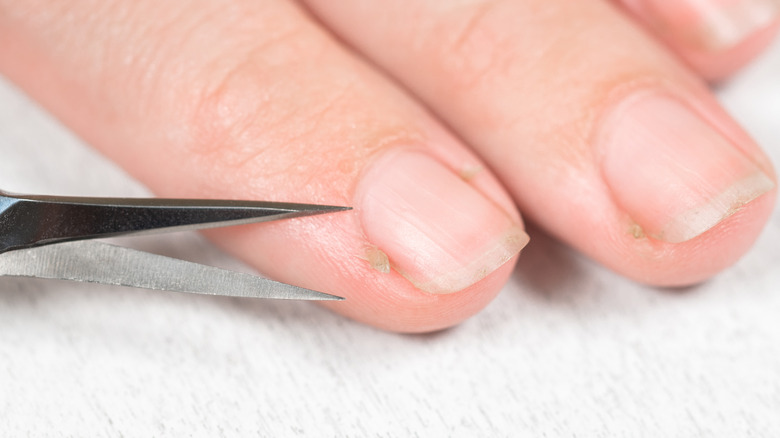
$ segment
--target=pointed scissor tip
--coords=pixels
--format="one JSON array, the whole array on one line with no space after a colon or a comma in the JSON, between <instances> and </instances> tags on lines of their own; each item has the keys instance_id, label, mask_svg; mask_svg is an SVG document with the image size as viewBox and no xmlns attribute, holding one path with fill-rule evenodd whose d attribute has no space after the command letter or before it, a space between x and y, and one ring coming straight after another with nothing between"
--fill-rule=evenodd
<instances>
[{"instance_id":1,"label":"pointed scissor tip","mask_svg":"<svg viewBox=\"0 0 780 438\"><path fill-rule=\"evenodd\" d=\"M328 296L327 298L323 298L322 300L331 301L343 301L347 300L343 297L332 295L327 294Z\"/></svg>"},{"instance_id":2,"label":"pointed scissor tip","mask_svg":"<svg viewBox=\"0 0 780 438\"><path fill-rule=\"evenodd\" d=\"M324 205L315 206L318 207L310 210L313 210L325 212L332 212L345 211L352 210L353 208L349 206L336 206Z\"/></svg>"},{"instance_id":3,"label":"pointed scissor tip","mask_svg":"<svg viewBox=\"0 0 780 438\"><path fill-rule=\"evenodd\" d=\"M344 206L319 205L307 204L299 204L291 209L290 213L286 214L285 217L299 217L333 213L352 210L352 207Z\"/></svg>"},{"instance_id":4,"label":"pointed scissor tip","mask_svg":"<svg viewBox=\"0 0 780 438\"><path fill-rule=\"evenodd\" d=\"M309 289L292 286L295 290L293 295L286 297L287 298L301 300L324 301L344 301L346 298L338 296L316 291Z\"/></svg>"}]
</instances>

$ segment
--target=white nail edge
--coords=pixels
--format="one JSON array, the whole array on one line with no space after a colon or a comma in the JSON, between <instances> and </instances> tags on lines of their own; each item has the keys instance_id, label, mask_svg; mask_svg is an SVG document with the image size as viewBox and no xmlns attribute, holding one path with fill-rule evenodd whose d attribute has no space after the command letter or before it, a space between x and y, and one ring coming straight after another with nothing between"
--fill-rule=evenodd
<instances>
[{"instance_id":1,"label":"white nail edge","mask_svg":"<svg viewBox=\"0 0 780 438\"><path fill-rule=\"evenodd\" d=\"M736 45L755 32L771 24L780 14L780 0L745 0L730 7L717 7L703 10L703 17L700 29L700 39L707 48L714 51L727 49Z\"/></svg>"},{"instance_id":2,"label":"white nail edge","mask_svg":"<svg viewBox=\"0 0 780 438\"><path fill-rule=\"evenodd\" d=\"M476 283L509 261L527 245L530 239L527 233L518 226L514 225L487 247L481 256L459 269L446 272L436 277L423 282L417 281L398 269L399 272L419 289L432 294L447 294L462 290Z\"/></svg>"},{"instance_id":3,"label":"white nail edge","mask_svg":"<svg viewBox=\"0 0 780 438\"><path fill-rule=\"evenodd\" d=\"M654 238L671 243L678 243L690 240L704 233L738 211L744 206L775 188L775 182L762 172L758 171L734 183L706 204L683 212L664 226L659 234Z\"/></svg>"}]
</instances>

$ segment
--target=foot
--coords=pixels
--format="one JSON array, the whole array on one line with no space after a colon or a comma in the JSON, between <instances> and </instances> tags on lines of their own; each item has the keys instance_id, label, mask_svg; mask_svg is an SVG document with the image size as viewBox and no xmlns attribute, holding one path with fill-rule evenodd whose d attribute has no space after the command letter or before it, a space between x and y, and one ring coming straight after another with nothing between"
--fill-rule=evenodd
<instances>
[{"instance_id":1,"label":"foot","mask_svg":"<svg viewBox=\"0 0 780 438\"><path fill-rule=\"evenodd\" d=\"M338 313L392 331L428 331L448 327L476 313L500 291L528 239L519 212L565 242L630 278L656 285L684 285L702 281L735 262L751 246L769 216L775 198L776 176L767 157L714 100L706 83L728 77L764 47L776 31L780 8L774 0L625 0L621 4L602 1L537 0L456 2L400 0L379 5L358 0L252 1L46 0L0 1L0 69L87 141L123 166L160 196L255 199L354 206L350 212L210 232L216 243L277 280L346 297L346 302L325 303Z\"/></svg>"}]
</instances>

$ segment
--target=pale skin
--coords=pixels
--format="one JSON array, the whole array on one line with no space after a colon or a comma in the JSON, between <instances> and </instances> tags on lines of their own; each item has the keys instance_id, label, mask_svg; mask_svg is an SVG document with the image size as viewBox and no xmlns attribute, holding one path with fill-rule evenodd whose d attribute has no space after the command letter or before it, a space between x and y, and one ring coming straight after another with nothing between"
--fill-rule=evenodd
<instances>
[{"instance_id":1,"label":"pale skin","mask_svg":"<svg viewBox=\"0 0 780 438\"><path fill-rule=\"evenodd\" d=\"M337 313L384 329L408 332L431 331L451 326L477 313L503 288L527 239L521 218L532 221L551 234L621 274L641 282L662 286L689 285L706 279L733 264L751 246L772 212L777 177L766 155L716 103L707 84L727 78L760 52L776 34L779 8L774 0L626 0L622 2L554 0L401 0L385 2L362 0L250 1L0 0L0 70L83 138L161 196L276 200L353 206L350 212L209 232L216 244L277 280L347 297L347 301L325 304Z\"/></svg>"}]
</instances>

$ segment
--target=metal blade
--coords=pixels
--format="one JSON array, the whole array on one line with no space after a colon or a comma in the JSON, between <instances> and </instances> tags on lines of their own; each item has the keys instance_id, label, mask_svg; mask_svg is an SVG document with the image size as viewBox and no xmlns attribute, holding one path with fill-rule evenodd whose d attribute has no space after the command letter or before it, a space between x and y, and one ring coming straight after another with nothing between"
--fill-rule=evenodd
<instances>
[{"instance_id":1,"label":"metal blade","mask_svg":"<svg viewBox=\"0 0 780 438\"><path fill-rule=\"evenodd\" d=\"M60 242L113 236L145 234L154 232L192 230L262 222L348 210L349 207L255 201L207 200L147 198L93 198L17 195L0 192L0 252Z\"/></svg>"},{"instance_id":2,"label":"metal blade","mask_svg":"<svg viewBox=\"0 0 780 438\"><path fill-rule=\"evenodd\" d=\"M222 269L94 241L75 241L7 252L0 255L0 276L30 277L87 282L150 289L222 296L306 300L343 300L343 298L278 282L256 276Z\"/></svg>"}]
</instances>

